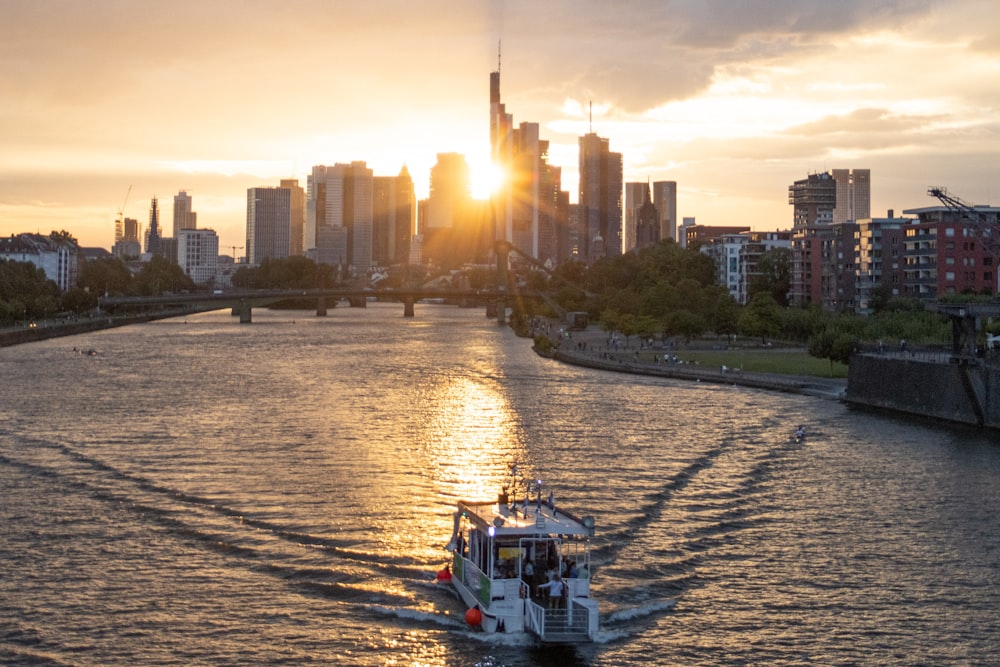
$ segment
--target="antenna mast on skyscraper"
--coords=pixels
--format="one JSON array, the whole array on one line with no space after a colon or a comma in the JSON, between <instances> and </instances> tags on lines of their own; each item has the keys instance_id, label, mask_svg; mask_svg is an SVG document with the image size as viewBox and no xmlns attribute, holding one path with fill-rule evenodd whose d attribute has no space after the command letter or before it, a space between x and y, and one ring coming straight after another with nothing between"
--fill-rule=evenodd
<instances>
[{"instance_id":1,"label":"antenna mast on skyscraper","mask_svg":"<svg viewBox=\"0 0 1000 667\"><path fill-rule=\"evenodd\" d=\"M589 103L589 132L593 134L592 123L592 99Z\"/></svg>"},{"instance_id":2,"label":"antenna mast on skyscraper","mask_svg":"<svg viewBox=\"0 0 1000 667\"><path fill-rule=\"evenodd\" d=\"M497 72L499 73L501 70L501 66L502 44L502 40L498 40L498 63Z\"/></svg>"}]
</instances>

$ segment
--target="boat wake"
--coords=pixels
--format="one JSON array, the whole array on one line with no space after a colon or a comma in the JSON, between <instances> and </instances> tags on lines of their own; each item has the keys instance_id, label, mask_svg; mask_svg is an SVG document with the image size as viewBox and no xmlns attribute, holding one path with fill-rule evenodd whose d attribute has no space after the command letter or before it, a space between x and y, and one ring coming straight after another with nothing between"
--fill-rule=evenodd
<instances>
[{"instance_id":1,"label":"boat wake","mask_svg":"<svg viewBox=\"0 0 1000 667\"><path fill-rule=\"evenodd\" d=\"M364 605L369 611L386 616L392 616L400 619L432 624L452 629L462 629L468 627L464 620L454 618L445 612L425 611L410 608L380 605Z\"/></svg>"},{"instance_id":2,"label":"boat wake","mask_svg":"<svg viewBox=\"0 0 1000 667\"><path fill-rule=\"evenodd\" d=\"M608 615L604 620L606 624L615 624L655 615L673 608L676 604L676 600L662 600L656 602L632 608L621 609Z\"/></svg>"}]
</instances>

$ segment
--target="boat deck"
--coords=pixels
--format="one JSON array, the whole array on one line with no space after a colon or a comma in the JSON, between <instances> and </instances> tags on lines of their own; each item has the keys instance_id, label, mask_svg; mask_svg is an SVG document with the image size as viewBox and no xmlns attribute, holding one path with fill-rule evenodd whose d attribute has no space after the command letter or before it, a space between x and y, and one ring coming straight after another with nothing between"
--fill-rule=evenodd
<instances>
[{"instance_id":1,"label":"boat deck","mask_svg":"<svg viewBox=\"0 0 1000 667\"><path fill-rule=\"evenodd\" d=\"M526 501L520 500L509 504L496 502L468 502L464 501L460 504L464 510L482 526L492 527L497 535L539 534L543 533L567 535L593 535L592 520L582 519L547 502Z\"/></svg>"}]
</instances>

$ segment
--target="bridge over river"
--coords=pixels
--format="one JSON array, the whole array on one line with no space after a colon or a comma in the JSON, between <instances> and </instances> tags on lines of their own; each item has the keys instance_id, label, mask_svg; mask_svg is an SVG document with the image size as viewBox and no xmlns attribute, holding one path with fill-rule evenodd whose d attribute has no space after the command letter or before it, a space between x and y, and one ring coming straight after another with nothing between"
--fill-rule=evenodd
<instances>
[{"instance_id":1,"label":"bridge over river","mask_svg":"<svg viewBox=\"0 0 1000 667\"><path fill-rule=\"evenodd\" d=\"M204 293L188 293L133 297L104 297L98 300L100 308L109 313L164 311L184 312L189 313L231 308L234 316L238 315L243 323L252 323L252 309L293 301L314 303L316 316L326 316L328 307L344 300L354 307L363 307L370 300L402 303L404 317L414 317L416 303L429 300L466 306L482 306L489 317L496 317L501 324L504 320L507 306L514 300L545 298L539 293L531 290L519 290L515 293L500 289L392 288L318 288L302 290L251 290Z\"/></svg>"}]
</instances>

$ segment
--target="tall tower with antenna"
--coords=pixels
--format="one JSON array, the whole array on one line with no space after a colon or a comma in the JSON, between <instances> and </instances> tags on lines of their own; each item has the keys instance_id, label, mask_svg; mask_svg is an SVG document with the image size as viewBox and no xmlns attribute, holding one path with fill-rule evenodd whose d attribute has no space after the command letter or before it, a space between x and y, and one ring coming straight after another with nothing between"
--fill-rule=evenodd
<instances>
[{"instance_id":1,"label":"tall tower with antenna","mask_svg":"<svg viewBox=\"0 0 1000 667\"><path fill-rule=\"evenodd\" d=\"M493 239L513 240L513 194L510 182L514 159L513 116L507 113L505 106L501 100L500 85L501 45L498 41L497 70L490 73L490 134L491 160L493 164L504 176L502 183L491 196L493 215Z\"/></svg>"}]
</instances>

